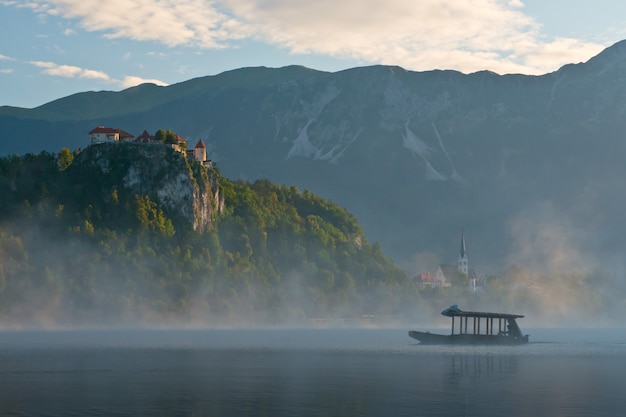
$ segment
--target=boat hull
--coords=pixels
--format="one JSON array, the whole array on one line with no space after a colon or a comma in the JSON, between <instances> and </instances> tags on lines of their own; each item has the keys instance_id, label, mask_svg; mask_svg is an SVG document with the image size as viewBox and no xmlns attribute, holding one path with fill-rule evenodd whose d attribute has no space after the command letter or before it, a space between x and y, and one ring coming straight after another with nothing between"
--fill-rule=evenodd
<instances>
[{"instance_id":1,"label":"boat hull","mask_svg":"<svg viewBox=\"0 0 626 417\"><path fill-rule=\"evenodd\" d=\"M430 345L519 345L528 343L529 336L516 337L504 335L467 334L440 335L428 332L412 331L407 332L411 338L418 340L421 344Z\"/></svg>"}]
</instances>

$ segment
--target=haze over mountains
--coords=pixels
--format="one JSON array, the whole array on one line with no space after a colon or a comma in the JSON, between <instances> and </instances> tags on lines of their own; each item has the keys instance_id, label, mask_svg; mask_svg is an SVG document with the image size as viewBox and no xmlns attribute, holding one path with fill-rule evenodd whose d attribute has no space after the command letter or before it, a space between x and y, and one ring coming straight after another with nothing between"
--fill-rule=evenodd
<instances>
[{"instance_id":1,"label":"haze over mountains","mask_svg":"<svg viewBox=\"0 0 626 417\"><path fill-rule=\"evenodd\" d=\"M202 138L222 174L232 179L254 180L260 178L304 188L338 203L356 215L371 242L379 241L385 251L410 272L432 269L439 263L455 263L461 230L465 230L470 262L478 271L511 265L573 269L606 266L612 268L626 250L624 214L626 203L626 141L626 41L622 41L585 63L566 66L544 76L500 75L484 71L467 75L453 71L410 72L398 67L374 66L329 73L293 66L276 69L245 68L164 87L143 85L118 92L86 92L59 99L34 109L0 107L0 155L87 147L88 131L99 125L116 127L137 135L144 130L170 129L186 138L190 146Z\"/></svg>"}]
</instances>

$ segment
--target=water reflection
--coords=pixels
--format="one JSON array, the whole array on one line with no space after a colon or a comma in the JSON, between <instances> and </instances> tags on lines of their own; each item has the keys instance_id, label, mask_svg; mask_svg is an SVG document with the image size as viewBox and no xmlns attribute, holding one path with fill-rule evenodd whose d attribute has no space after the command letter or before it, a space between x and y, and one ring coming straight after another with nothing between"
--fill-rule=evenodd
<instances>
[{"instance_id":1,"label":"water reflection","mask_svg":"<svg viewBox=\"0 0 626 417\"><path fill-rule=\"evenodd\" d=\"M622 376L626 368L626 350L623 345L543 344L507 348L477 347L428 347L411 344L406 338L406 332L364 331L351 333L331 332L277 332L241 331L237 332L172 333L141 335L114 340L112 334L72 334L63 342L55 335L46 334L31 345L32 335L28 336L29 343L0 334L0 415L81 415L308 416L332 415L351 416L524 416L547 415L580 416L620 416L626 407L622 392Z\"/></svg>"},{"instance_id":2,"label":"water reflection","mask_svg":"<svg viewBox=\"0 0 626 417\"><path fill-rule=\"evenodd\" d=\"M449 380L456 380L469 377L478 378L484 376L495 376L506 375L510 378L516 374L519 364L519 360L517 355L496 355L492 356L488 355L451 355L450 362Z\"/></svg>"}]
</instances>

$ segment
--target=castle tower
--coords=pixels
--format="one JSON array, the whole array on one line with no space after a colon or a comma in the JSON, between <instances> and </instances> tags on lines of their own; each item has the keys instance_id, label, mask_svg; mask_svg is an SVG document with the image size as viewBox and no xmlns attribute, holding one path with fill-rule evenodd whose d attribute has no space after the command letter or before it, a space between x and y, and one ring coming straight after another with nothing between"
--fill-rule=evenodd
<instances>
[{"instance_id":1,"label":"castle tower","mask_svg":"<svg viewBox=\"0 0 626 417\"><path fill-rule=\"evenodd\" d=\"M458 259L458 271L466 275L468 274L468 260L464 236L464 231L462 231L461 240L461 244L460 251Z\"/></svg>"},{"instance_id":2,"label":"castle tower","mask_svg":"<svg viewBox=\"0 0 626 417\"><path fill-rule=\"evenodd\" d=\"M207 156L206 147L202 140L200 139L196 145L193 151L194 157L197 161L202 162L206 161L207 160Z\"/></svg>"}]
</instances>

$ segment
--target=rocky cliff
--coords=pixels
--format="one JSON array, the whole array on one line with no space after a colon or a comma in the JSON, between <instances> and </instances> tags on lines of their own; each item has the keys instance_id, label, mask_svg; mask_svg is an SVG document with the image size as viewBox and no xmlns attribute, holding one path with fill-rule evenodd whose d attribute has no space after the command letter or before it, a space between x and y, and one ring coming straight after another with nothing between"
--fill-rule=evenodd
<instances>
[{"instance_id":1,"label":"rocky cliff","mask_svg":"<svg viewBox=\"0 0 626 417\"><path fill-rule=\"evenodd\" d=\"M123 186L130 193L148 196L173 218L188 224L195 230L200 232L212 229L215 217L223 208L223 199L220 195L218 180L215 172L202 166L179 152L174 151L170 146L163 144L112 143L106 144L91 145L78 155L71 167L70 174L91 176L93 183L104 187L103 192L107 192L106 188Z\"/></svg>"}]
</instances>

